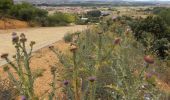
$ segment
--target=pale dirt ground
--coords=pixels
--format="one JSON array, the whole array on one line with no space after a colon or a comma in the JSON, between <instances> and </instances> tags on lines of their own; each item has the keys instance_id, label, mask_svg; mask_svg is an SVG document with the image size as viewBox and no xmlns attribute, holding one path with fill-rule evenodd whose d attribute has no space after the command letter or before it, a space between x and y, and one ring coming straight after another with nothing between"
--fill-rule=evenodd
<instances>
[{"instance_id":1,"label":"pale dirt ground","mask_svg":"<svg viewBox=\"0 0 170 100\"><path fill-rule=\"evenodd\" d=\"M0 54L5 53L9 53L10 57L11 58L15 53L15 49L12 44L11 40L11 36L12 32L17 32L19 34L23 33L27 35L26 36L28 40L28 46L30 41L35 41L36 43L35 47L34 48L35 51L39 49L55 42L62 39L65 34L69 32L72 33L72 32L81 31L87 28L87 26L79 25L74 25L76 26L59 27L47 27L33 28L17 29L1 30L0 31ZM0 65L6 64L5 63L1 58L0 60Z\"/></svg>"}]
</instances>

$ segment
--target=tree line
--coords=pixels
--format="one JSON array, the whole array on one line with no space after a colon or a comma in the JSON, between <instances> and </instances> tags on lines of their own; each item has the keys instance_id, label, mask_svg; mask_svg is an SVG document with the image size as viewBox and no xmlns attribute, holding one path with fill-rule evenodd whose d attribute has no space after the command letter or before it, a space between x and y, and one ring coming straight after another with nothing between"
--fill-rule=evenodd
<instances>
[{"instance_id":1,"label":"tree line","mask_svg":"<svg viewBox=\"0 0 170 100\"><path fill-rule=\"evenodd\" d=\"M75 22L76 16L72 14L68 14L62 13L57 12L51 15L48 14L48 11L41 9L40 9L36 7L31 4L24 2L20 4L14 4L13 0L0 0L0 14L1 18L13 18L29 22L31 26L32 25L48 26L65 25L66 25L70 23Z\"/></svg>"}]
</instances>

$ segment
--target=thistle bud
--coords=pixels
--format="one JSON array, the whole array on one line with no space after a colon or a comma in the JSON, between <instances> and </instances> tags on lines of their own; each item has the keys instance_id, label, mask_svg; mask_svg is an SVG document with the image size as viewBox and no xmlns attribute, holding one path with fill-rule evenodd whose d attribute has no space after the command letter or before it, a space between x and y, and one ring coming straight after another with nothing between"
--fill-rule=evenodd
<instances>
[{"instance_id":1,"label":"thistle bud","mask_svg":"<svg viewBox=\"0 0 170 100\"><path fill-rule=\"evenodd\" d=\"M50 45L52 46L49 46L49 49L54 49L54 46Z\"/></svg>"},{"instance_id":2,"label":"thistle bud","mask_svg":"<svg viewBox=\"0 0 170 100\"><path fill-rule=\"evenodd\" d=\"M121 38L115 38L114 43L115 45L120 44L121 40Z\"/></svg>"},{"instance_id":3,"label":"thistle bud","mask_svg":"<svg viewBox=\"0 0 170 100\"><path fill-rule=\"evenodd\" d=\"M31 48L34 44L35 46L35 41L31 41L30 44Z\"/></svg>"},{"instance_id":4,"label":"thistle bud","mask_svg":"<svg viewBox=\"0 0 170 100\"><path fill-rule=\"evenodd\" d=\"M27 100L25 96L21 96L21 100Z\"/></svg>"},{"instance_id":5,"label":"thistle bud","mask_svg":"<svg viewBox=\"0 0 170 100\"><path fill-rule=\"evenodd\" d=\"M15 59L16 57L16 55L14 55L11 57Z\"/></svg>"},{"instance_id":6,"label":"thistle bud","mask_svg":"<svg viewBox=\"0 0 170 100\"><path fill-rule=\"evenodd\" d=\"M144 57L145 62L149 64L153 64L154 63L154 59L149 55L148 55Z\"/></svg>"},{"instance_id":7,"label":"thistle bud","mask_svg":"<svg viewBox=\"0 0 170 100\"><path fill-rule=\"evenodd\" d=\"M63 84L66 86L70 83L69 82L68 80L64 80Z\"/></svg>"},{"instance_id":8,"label":"thistle bud","mask_svg":"<svg viewBox=\"0 0 170 100\"><path fill-rule=\"evenodd\" d=\"M3 59L7 59L8 58L8 54L6 53L5 53L1 55L2 60Z\"/></svg>"},{"instance_id":9,"label":"thistle bud","mask_svg":"<svg viewBox=\"0 0 170 100\"><path fill-rule=\"evenodd\" d=\"M22 38L26 38L25 34L23 33L21 33L20 37Z\"/></svg>"},{"instance_id":10,"label":"thistle bud","mask_svg":"<svg viewBox=\"0 0 170 100\"><path fill-rule=\"evenodd\" d=\"M130 29L127 29L125 33L127 36L130 32Z\"/></svg>"},{"instance_id":11,"label":"thistle bud","mask_svg":"<svg viewBox=\"0 0 170 100\"><path fill-rule=\"evenodd\" d=\"M70 51L73 52L74 52L78 49L76 45L71 45L70 47Z\"/></svg>"},{"instance_id":12,"label":"thistle bud","mask_svg":"<svg viewBox=\"0 0 170 100\"><path fill-rule=\"evenodd\" d=\"M103 32L98 32L99 35L103 34Z\"/></svg>"},{"instance_id":13,"label":"thistle bud","mask_svg":"<svg viewBox=\"0 0 170 100\"><path fill-rule=\"evenodd\" d=\"M16 36L17 34L18 33L14 32L13 31L12 36Z\"/></svg>"},{"instance_id":14,"label":"thistle bud","mask_svg":"<svg viewBox=\"0 0 170 100\"><path fill-rule=\"evenodd\" d=\"M22 42L26 42L27 41L26 37L24 33L21 33L20 38L21 38L20 41Z\"/></svg>"},{"instance_id":15,"label":"thistle bud","mask_svg":"<svg viewBox=\"0 0 170 100\"><path fill-rule=\"evenodd\" d=\"M96 77L94 76L92 76L87 79L91 82L94 82L96 79Z\"/></svg>"},{"instance_id":16,"label":"thistle bud","mask_svg":"<svg viewBox=\"0 0 170 100\"><path fill-rule=\"evenodd\" d=\"M147 79L149 79L153 76L152 75L151 73L147 73L146 76Z\"/></svg>"},{"instance_id":17,"label":"thistle bud","mask_svg":"<svg viewBox=\"0 0 170 100\"><path fill-rule=\"evenodd\" d=\"M15 43L17 43L19 40L19 38L16 34L15 36L13 32L12 38L12 42Z\"/></svg>"}]
</instances>

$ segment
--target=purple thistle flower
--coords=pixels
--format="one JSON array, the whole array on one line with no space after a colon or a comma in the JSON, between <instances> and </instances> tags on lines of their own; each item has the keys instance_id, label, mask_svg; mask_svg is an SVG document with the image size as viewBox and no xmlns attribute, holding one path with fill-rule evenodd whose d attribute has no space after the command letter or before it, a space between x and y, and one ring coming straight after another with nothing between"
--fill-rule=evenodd
<instances>
[{"instance_id":1,"label":"purple thistle flower","mask_svg":"<svg viewBox=\"0 0 170 100\"><path fill-rule=\"evenodd\" d=\"M96 77L94 76L92 76L87 79L91 82L94 82L96 79Z\"/></svg>"},{"instance_id":2,"label":"purple thistle flower","mask_svg":"<svg viewBox=\"0 0 170 100\"><path fill-rule=\"evenodd\" d=\"M63 84L66 86L70 83L69 82L68 80L64 80Z\"/></svg>"},{"instance_id":3,"label":"purple thistle flower","mask_svg":"<svg viewBox=\"0 0 170 100\"><path fill-rule=\"evenodd\" d=\"M146 76L147 80L148 79L152 77L152 73L147 73Z\"/></svg>"},{"instance_id":4,"label":"purple thistle flower","mask_svg":"<svg viewBox=\"0 0 170 100\"><path fill-rule=\"evenodd\" d=\"M153 64L154 62L153 56L152 58L150 55L147 55L145 56L144 57L145 62L149 64Z\"/></svg>"},{"instance_id":5,"label":"purple thistle flower","mask_svg":"<svg viewBox=\"0 0 170 100\"><path fill-rule=\"evenodd\" d=\"M12 41L15 43L19 41L19 37L16 35L12 35Z\"/></svg>"},{"instance_id":6,"label":"purple thistle flower","mask_svg":"<svg viewBox=\"0 0 170 100\"><path fill-rule=\"evenodd\" d=\"M18 33L14 32L13 31L12 36L16 36L17 34Z\"/></svg>"},{"instance_id":7,"label":"purple thistle flower","mask_svg":"<svg viewBox=\"0 0 170 100\"><path fill-rule=\"evenodd\" d=\"M27 100L25 96L21 96L21 100Z\"/></svg>"},{"instance_id":8,"label":"purple thistle flower","mask_svg":"<svg viewBox=\"0 0 170 100\"><path fill-rule=\"evenodd\" d=\"M115 45L120 44L121 40L121 38L115 38L114 43Z\"/></svg>"}]
</instances>

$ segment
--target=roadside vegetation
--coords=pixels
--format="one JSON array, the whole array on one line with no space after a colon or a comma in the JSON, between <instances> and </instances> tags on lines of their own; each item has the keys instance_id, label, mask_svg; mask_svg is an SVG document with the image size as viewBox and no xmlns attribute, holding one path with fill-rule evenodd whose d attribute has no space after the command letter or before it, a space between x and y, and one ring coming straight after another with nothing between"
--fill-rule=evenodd
<instances>
[{"instance_id":1,"label":"roadside vegetation","mask_svg":"<svg viewBox=\"0 0 170 100\"><path fill-rule=\"evenodd\" d=\"M57 100L61 97L58 97L58 87L59 85L58 80L62 83L62 100L170 100L170 91L165 88L162 88L160 81L168 85L170 84L170 39L169 10L168 8L155 8L152 10L154 14L145 18L132 18L128 16L120 16L116 18L101 18L101 12L97 10L87 12L86 17L89 18L87 22L89 24L89 28L83 32L69 33L64 36L63 40L70 45L69 52L63 52L53 46L48 47L51 52L58 57L60 64L56 65L50 65L52 80L50 85L51 89L42 96L37 96L35 92L36 87L34 87L37 78L41 78L44 72L42 69L32 70L30 66L31 65L32 53L35 42L31 41L28 49L27 45L27 37L22 33L19 37L17 33L12 33L12 41L13 45L16 50L16 54L13 56L14 62L10 60L7 53L2 54L1 58L5 60L9 64L3 67L4 71L9 75L10 85L8 91L4 90L0 89L0 96L7 93L11 95L3 95L4 98L14 99L14 98L19 96L24 100L26 99L31 100L42 100L46 97L50 100ZM8 17L13 17L21 20L28 21L31 25L38 24L42 26L49 26L66 25L77 21L77 15L68 14L57 12L52 15L48 15L48 12L39 9L29 4L25 3L13 5L12 0L1 0L0 3L1 18ZM62 73L57 70L58 66L63 68ZM15 91L9 91L13 89L15 86ZM3 87L0 83L0 88ZM16 72L14 74L12 70Z\"/></svg>"},{"instance_id":2,"label":"roadside vegetation","mask_svg":"<svg viewBox=\"0 0 170 100\"><path fill-rule=\"evenodd\" d=\"M73 34L67 34L64 38L65 42L70 43L70 52L64 53L53 46L49 46L49 49L58 57L61 64L64 70L59 76L62 83L62 90L63 96L62 100L96 100L101 99L114 100L112 99L121 100L141 100L145 99L162 100L169 100L169 92L163 89L159 86L158 82L164 75L168 76L169 72L167 59L160 59L156 51L152 50L147 50L147 48L142 42L138 40L129 27L128 24L122 22L121 18L117 20L106 19L108 20L101 20L101 23L99 25L95 25L83 32L77 32ZM16 33L12 33L12 40L17 52L13 59L16 59L16 64L10 61L7 53L0 56L4 59L10 64L4 67L4 71L8 73L9 78L18 91L17 95L21 96L23 98L38 100L43 99L44 96L37 97L34 91L34 83L37 78L42 78L39 76L43 75L43 71L40 69L34 71L30 69L30 60L32 55L31 51L25 51L27 50L25 46L27 39L23 33L19 37ZM51 65L51 74L53 79L50 85L51 87L50 92L47 93L49 100L51 100L59 98L57 94L58 79L57 70L58 67L55 65ZM32 50L35 43L33 40L30 44L31 50ZM15 70L18 78L12 73L10 69ZM147 44L153 42L146 39ZM164 68L168 71L164 71L163 72ZM170 81L166 80L167 84Z\"/></svg>"},{"instance_id":3,"label":"roadside vegetation","mask_svg":"<svg viewBox=\"0 0 170 100\"><path fill-rule=\"evenodd\" d=\"M67 14L59 12L57 12L52 15L48 15L48 12L45 10L40 9L35 7L32 5L28 3L24 2L20 4L13 4L13 1L11 0L1 0L0 3L0 18L2 19L7 18L11 18L20 20L28 22L31 26L58 26L69 25L70 23L74 23L76 19L76 15L72 14Z\"/></svg>"}]
</instances>

